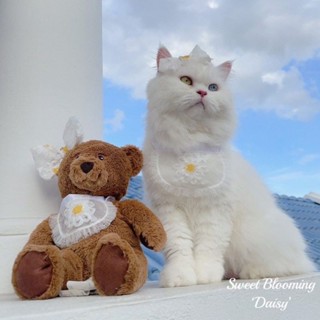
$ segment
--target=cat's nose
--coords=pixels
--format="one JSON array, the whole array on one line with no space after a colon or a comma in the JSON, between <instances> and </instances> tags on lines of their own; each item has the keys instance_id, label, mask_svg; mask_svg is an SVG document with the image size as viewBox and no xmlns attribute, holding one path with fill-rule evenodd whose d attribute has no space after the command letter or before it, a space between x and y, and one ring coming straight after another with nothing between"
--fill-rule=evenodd
<instances>
[{"instance_id":1,"label":"cat's nose","mask_svg":"<svg viewBox=\"0 0 320 320\"><path fill-rule=\"evenodd\" d=\"M207 92L203 90L198 90L197 93L202 97L206 96L207 94Z\"/></svg>"}]
</instances>

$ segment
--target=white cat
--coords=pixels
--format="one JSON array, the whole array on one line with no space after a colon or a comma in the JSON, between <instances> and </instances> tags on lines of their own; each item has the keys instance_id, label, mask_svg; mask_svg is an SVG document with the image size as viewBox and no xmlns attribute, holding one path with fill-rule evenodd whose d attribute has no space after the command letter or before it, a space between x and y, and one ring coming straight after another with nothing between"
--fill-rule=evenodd
<instances>
[{"instance_id":1,"label":"white cat","mask_svg":"<svg viewBox=\"0 0 320 320\"><path fill-rule=\"evenodd\" d=\"M305 253L306 247L304 240L291 218L278 208L273 197L247 162L229 144L235 128L236 118L231 96L226 86L226 81L232 66L232 62L226 62L216 67L211 63L211 58L196 45L189 56L174 58L164 46L159 49L157 57L157 76L148 83L147 93L149 102L148 109L146 137L144 147L144 181L150 204L163 223L166 230L168 239L165 251L166 262L160 280L161 286L169 287L211 283L222 280L224 276L235 276L243 279L282 276L311 272L315 270L315 266Z\"/></svg>"}]
</instances>

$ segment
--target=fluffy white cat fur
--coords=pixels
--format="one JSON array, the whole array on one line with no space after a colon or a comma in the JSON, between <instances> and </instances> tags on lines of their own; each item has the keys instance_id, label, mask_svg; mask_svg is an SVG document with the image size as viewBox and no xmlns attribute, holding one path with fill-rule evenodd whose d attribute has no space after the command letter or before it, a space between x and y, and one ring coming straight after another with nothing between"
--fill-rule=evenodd
<instances>
[{"instance_id":1,"label":"fluffy white cat fur","mask_svg":"<svg viewBox=\"0 0 320 320\"><path fill-rule=\"evenodd\" d=\"M306 254L306 245L302 236L292 220L277 206L274 199L253 169L230 144L236 125L235 112L230 94L225 84L233 64L228 61L216 67L212 64L211 58L196 45L189 56L174 58L165 47L160 47L157 57L157 75L149 83L147 88L148 106L146 137L144 145L144 167L143 172L145 187L149 204L161 220L167 233L167 243L164 251L166 262L161 274L160 285L166 287L183 286L221 281L225 277L236 277L244 279L286 276L314 271L315 267Z\"/></svg>"}]
</instances>

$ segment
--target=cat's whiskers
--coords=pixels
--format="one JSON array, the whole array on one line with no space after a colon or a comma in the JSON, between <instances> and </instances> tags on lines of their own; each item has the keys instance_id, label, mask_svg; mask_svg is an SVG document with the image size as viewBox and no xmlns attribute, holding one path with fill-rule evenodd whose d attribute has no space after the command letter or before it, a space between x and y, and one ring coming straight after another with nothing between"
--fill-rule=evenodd
<instances>
[{"instance_id":1,"label":"cat's whiskers","mask_svg":"<svg viewBox=\"0 0 320 320\"><path fill-rule=\"evenodd\" d=\"M202 98L200 100L199 98L195 99L194 95L187 95L189 96L184 96L181 100L181 104L182 106L187 108L188 111L190 109L196 107L200 104L205 111L205 105Z\"/></svg>"}]
</instances>

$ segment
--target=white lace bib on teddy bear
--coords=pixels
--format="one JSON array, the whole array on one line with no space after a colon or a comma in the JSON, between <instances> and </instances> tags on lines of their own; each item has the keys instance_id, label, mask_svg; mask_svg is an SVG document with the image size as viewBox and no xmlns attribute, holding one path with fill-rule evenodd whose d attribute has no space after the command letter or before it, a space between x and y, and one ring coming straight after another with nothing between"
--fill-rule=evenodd
<instances>
[{"instance_id":1,"label":"white lace bib on teddy bear","mask_svg":"<svg viewBox=\"0 0 320 320\"><path fill-rule=\"evenodd\" d=\"M101 231L109 226L116 217L117 209L108 197L107 199L101 196L82 195L70 194L63 199L60 208L59 213L51 216L49 220L50 226L52 230L52 236L55 244L61 248L64 248Z\"/></svg>"}]
</instances>

